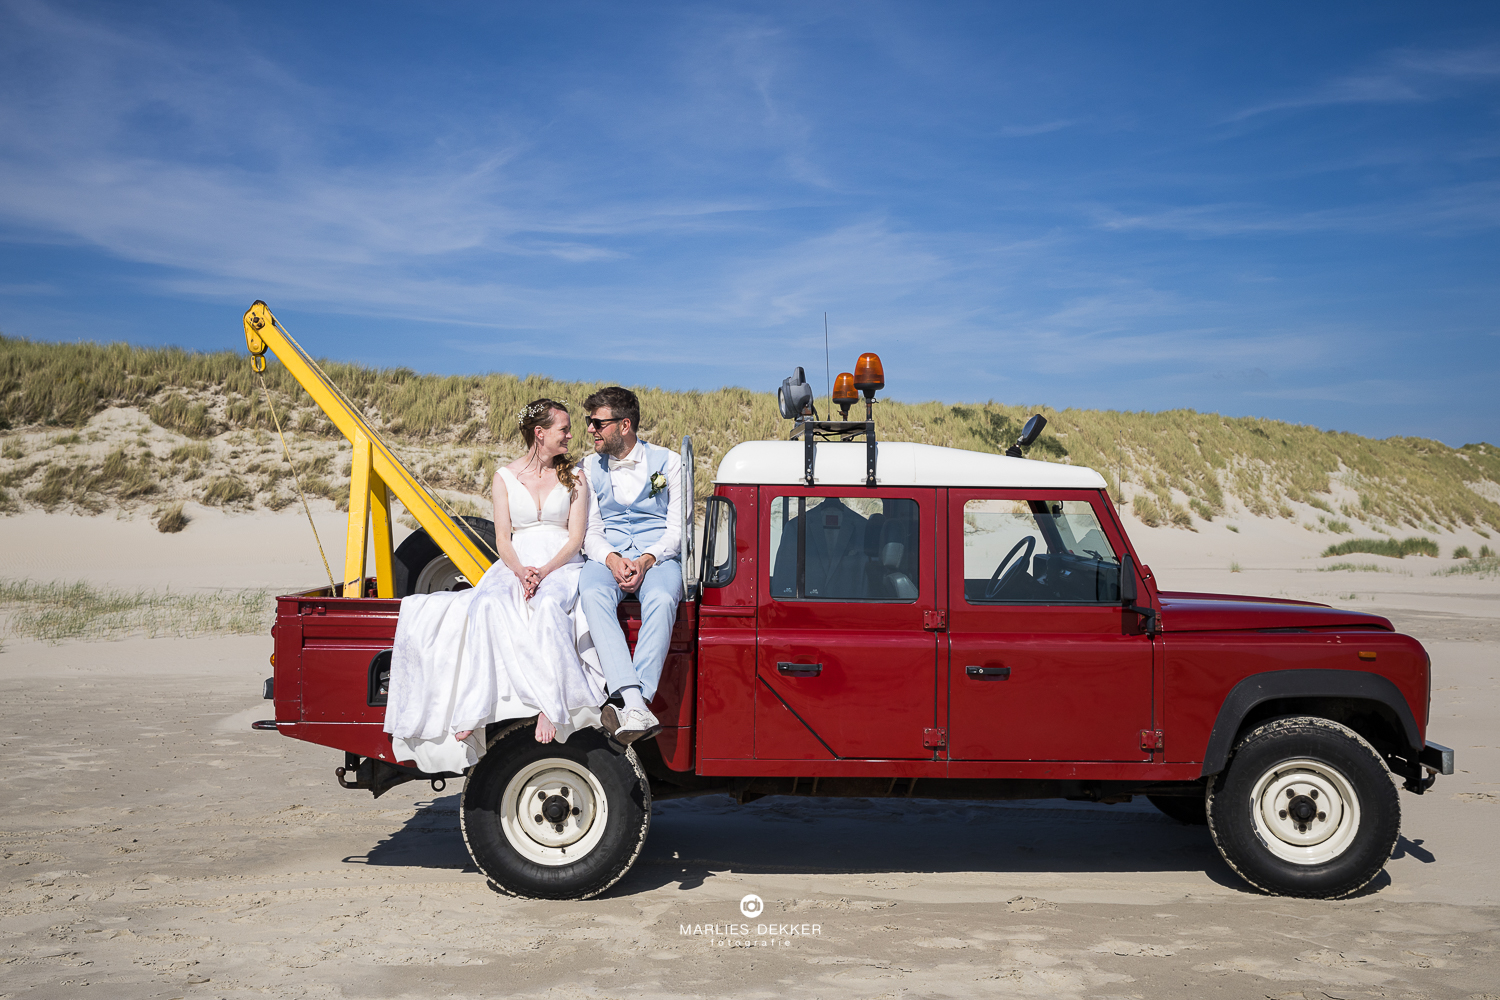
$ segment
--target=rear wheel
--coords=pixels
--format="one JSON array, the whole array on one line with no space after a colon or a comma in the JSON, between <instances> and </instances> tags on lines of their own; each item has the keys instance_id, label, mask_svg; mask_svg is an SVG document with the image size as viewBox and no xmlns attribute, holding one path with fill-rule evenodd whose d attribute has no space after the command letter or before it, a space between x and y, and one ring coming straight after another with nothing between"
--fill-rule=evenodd
<instances>
[{"instance_id":1,"label":"rear wheel","mask_svg":"<svg viewBox=\"0 0 1500 1000\"><path fill-rule=\"evenodd\" d=\"M649 831L650 797L648 780L633 752L620 753L610 748L602 734L594 730L579 730L564 744L535 742L533 722L512 725L492 741L484 758L473 768L462 797L461 827L472 858L498 889L510 894L535 898L580 899L597 895L622 878L638 857Z\"/></svg>"},{"instance_id":2,"label":"rear wheel","mask_svg":"<svg viewBox=\"0 0 1500 1000\"><path fill-rule=\"evenodd\" d=\"M450 559L424 529L418 529L401 542L394 552L393 571L396 597L466 589L479 582L467 580ZM466 533L485 554L495 552L495 529L492 521L476 516L465 516L457 519Z\"/></svg>"},{"instance_id":3,"label":"rear wheel","mask_svg":"<svg viewBox=\"0 0 1500 1000\"><path fill-rule=\"evenodd\" d=\"M1392 853L1399 833L1400 809L1397 791L1379 753L1354 731L1338 723L1315 717L1284 717L1258 726L1239 740L1226 770L1216 777L1207 796L1209 829L1224 859L1246 881L1267 892L1300 897L1334 898L1354 893L1377 875Z\"/></svg>"}]
</instances>

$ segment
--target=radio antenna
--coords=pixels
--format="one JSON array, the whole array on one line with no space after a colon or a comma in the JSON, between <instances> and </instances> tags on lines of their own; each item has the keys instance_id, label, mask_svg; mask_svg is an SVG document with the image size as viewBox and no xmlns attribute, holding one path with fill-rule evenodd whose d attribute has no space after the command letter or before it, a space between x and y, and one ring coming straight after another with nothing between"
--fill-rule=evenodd
<instances>
[{"instance_id":1,"label":"radio antenna","mask_svg":"<svg viewBox=\"0 0 1500 1000\"><path fill-rule=\"evenodd\" d=\"M831 394L831 365L829 349L828 323L826 310L824 314L825 334L825 371L827 378L826 384L829 398L829 408L827 412L830 414L829 419L832 419L833 405Z\"/></svg>"}]
</instances>

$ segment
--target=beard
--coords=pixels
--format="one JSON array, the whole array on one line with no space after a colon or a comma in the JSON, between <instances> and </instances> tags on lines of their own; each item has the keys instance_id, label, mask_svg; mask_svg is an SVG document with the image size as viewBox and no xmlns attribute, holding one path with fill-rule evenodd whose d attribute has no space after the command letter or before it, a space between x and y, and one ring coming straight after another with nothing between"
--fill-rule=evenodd
<instances>
[{"instance_id":1,"label":"beard","mask_svg":"<svg viewBox=\"0 0 1500 1000\"><path fill-rule=\"evenodd\" d=\"M609 457L622 458L629 453L630 447L621 434L617 433L601 438L595 445L596 452Z\"/></svg>"}]
</instances>

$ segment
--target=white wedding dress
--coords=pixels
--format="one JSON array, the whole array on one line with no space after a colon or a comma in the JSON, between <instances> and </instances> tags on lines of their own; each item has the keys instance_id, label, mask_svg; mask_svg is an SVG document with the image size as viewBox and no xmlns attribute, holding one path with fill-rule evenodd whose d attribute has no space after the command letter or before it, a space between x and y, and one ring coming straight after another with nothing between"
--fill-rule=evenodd
<instances>
[{"instance_id":1,"label":"white wedding dress","mask_svg":"<svg viewBox=\"0 0 1500 1000\"><path fill-rule=\"evenodd\" d=\"M497 560L472 589L403 598L393 650L384 730L391 735L397 760L412 760L425 772L462 771L483 755L485 726L490 723L544 714L555 724L560 742L579 729L599 726L605 684L581 608L577 606L578 578L585 561L581 553L545 578L529 602L516 575ZM511 540L522 566L542 566L566 544L570 494L560 483L537 509L531 492L509 470L503 469L513 532ZM474 730L466 741L456 741L454 732Z\"/></svg>"}]
</instances>

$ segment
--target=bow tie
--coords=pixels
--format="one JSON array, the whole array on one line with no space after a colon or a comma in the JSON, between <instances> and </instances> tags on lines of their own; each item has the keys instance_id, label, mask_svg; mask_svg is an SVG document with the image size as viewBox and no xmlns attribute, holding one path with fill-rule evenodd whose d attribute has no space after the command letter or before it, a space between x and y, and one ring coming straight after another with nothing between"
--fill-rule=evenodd
<instances>
[{"instance_id":1,"label":"bow tie","mask_svg":"<svg viewBox=\"0 0 1500 1000\"><path fill-rule=\"evenodd\" d=\"M611 472L622 469L629 470L634 468L639 464L639 460L630 457L622 458L615 458L611 457L609 460L609 468Z\"/></svg>"}]
</instances>

